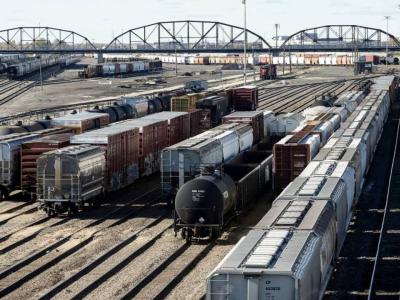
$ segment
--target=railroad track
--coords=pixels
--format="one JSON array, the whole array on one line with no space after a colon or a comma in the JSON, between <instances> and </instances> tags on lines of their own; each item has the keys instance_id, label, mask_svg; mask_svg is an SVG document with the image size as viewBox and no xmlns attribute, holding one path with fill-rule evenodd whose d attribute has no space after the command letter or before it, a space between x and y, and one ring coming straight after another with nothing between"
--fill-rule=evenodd
<instances>
[{"instance_id":1,"label":"railroad track","mask_svg":"<svg viewBox=\"0 0 400 300\"><path fill-rule=\"evenodd\" d=\"M170 213L166 213L148 222L143 226L129 235L120 242L95 259L86 264L71 276L60 282L49 290L42 294L39 299L48 299L64 292L68 287L72 299L82 299L93 292L112 277L119 273L127 266L156 244L156 242L162 238L165 233L172 230L172 225L170 221L166 222L162 222ZM137 242L138 236L151 229L154 230L153 236L144 243Z\"/></svg>"},{"instance_id":2,"label":"railroad track","mask_svg":"<svg viewBox=\"0 0 400 300\"><path fill-rule=\"evenodd\" d=\"M356 79L352 80L343 80L324 83L316 83L292 87L287 87L279 91L274 89L270 92L260 92L260 100L258 110L272 110L276 112L291 112L298 113L309 107L314 101L315 97L330 92L339 95L345 91L351 90L359 83L366 79Z\"/></svg>"},{"instance_id":3,"label":"railroad track","mask_svg":"<svg viewBox=\"0 0 400 300\"><path fill-rule=\"evenodd\" d=\"M12 100L18 96L28 91L32 88L36 86L40 81L37 74L32 75L28 76L27 75L25 79L16 81L12 80L5 80L4 82L0 82L0 95L6 94L6 96L0 99L0 106ZM58 79L56 80L44 80L42 85L50 85L64 83L70 83L78 81L82 81L82 79L72 80L66 80ZM43 77L45 77L56 69L56 66L51 68L43 71Z\"/></svg>"},{"instance_id":4,"label":"railroad track","mask_svg":"<svg viewBox=\"0 0 400 300\"><path fill-rule=\"evenodd\" d=\"M6 228L2 231L7 234L0 236L0 242L2 242L0 249L0 254L4 254L32 240L45 230L66 224L67 223L76 221L72 216L68 216L57 219L58 218L50 218L46 215L41 214L41 211L38 211L38 218L31 221L16 228ZM99 216L102 217L109 212L110 208L107 204L95 208L91 207L85 211L80 212L80 219L84 220L87 219L95 219ZM117 206L125 207L125 206L130 204L132 199L131 195L127 194L127 200L123 199L120 203L116 203ZM24 230L30 228L28 234L24 234ZM18 216L22 216L23 212L18 211ZM34 229L31 228L38 225L42 225L38 228ZM148 192L158 191L158 189L153 189ZM146 190L143 190L143 194L147 194ZM21 205L19 209L26 207ZM17 221L22 222L16 218L13 218ZM10 239L12 241L4 243ZM15 236L16 234L17 238L11 238ZM139 198L134 196L134 199Z\"/></svg>"},{"instance_id":5,"label":"railroad track","mask_svg":"<svg viewBox=\"0 0 400 300\"><path fill-rule=\"evenodd\" d=\"M352 221L349 227L346 239L339 257L334 266L334 270L324 296L324 300L353 298L368 299L400 299L399 277L400 261L400 220L399 216L400 208L400 153L399 128L400 106L397 102L393 107L383 131L381 139L375 152L374 158L364 185L363 191L354 212ZM355 277L354 274L361 274Z\"/></svg>"},{"instance_id":6,"label":"railroad track","mask_svg":"<svg viewBox=\"0 0 400 300\"><path fill-rule=\"evenodd\" d=\"M397 126L396 135L392 161L390 169L389 181L385 201L384 211L380 229L379 237L377 246L368 294L368 300L380 297L396 297L400 298L399 274L400 266L400 223L399 219L400 205L400 119L397 119Z\"/></svg>"},{"instance_id":7,"label":"railroad track","mask_svg":"<svg viewBox=\"0 0 400 300\"><path fill-rule=\"evenodd\" d=\"M67 258L74 255L80 250L88 246L94 239L98 235L105 231L129 221L133 217L149 208L161 199L159 187L130 201L124 205L116 208L110 211L98 219L92 219L86 224L78 228L52 243L49 244L0 272L0 297L3 297L18 290L23 285L25 285Z\"/></svg>"},{"instance_id":8,"label":"railroad track","mask_svg":"<svg viewBox=\"0 0 400 300\"><path fill-rule=\"evenodd\" d=\"M285 108L293 106L295 101L301 100L305 98L309 98L310 96L314 96L320 92L325 88L336 86L337 82L332 83L320 83L304 85L292 88L286 89L282 91L277 93L273 93L272 96L268 95L263 96L260 100L259 105L259 110L273 110L278 112L284 110Z\"/></svg>"},{"instance_id":9,"label":"railroad track","mask_svg":"<svg viewBox=\"0 0 400 300\"><path fill-rule=\"evenodd\" d=\"M2 105L12 100L18 96L28 91L32 88L36 86L37 83L36 82L33 82L25 84L25 83L18 85L18 89L12 93L3 98L0 99L0 105Z\"/></svg>"},{"instance_id":10,"label":"railroad track","mask_svg":"<svg viewBox=\"0 0 400 300\"><path fill-rule=\"evenodd\" d=\"M35 202L32 201L27 201L20 204L14 205L16 206L7 207L1 211L0 210L0 215L12 213L17 211L21 209L26 206L31 204Z\"/></svg>"},{"instance_id":11,"label":"railroad track","mask_svg":"<svg viewBox=\"0 0 400 300\"><path fill-rule=\"evenodd\" d=\"M32 204L27 206L23 207L16 212L11 212L3 215L7 215L5 216L7 217L2 218L1 214L0 216L0 225L4 225L5 224L11 220L16 218L22 215L24 215L37 211L37 204L33 203ZM7 216L8 215L10 215L11 216Z\"/></svg>"}]
</instances>

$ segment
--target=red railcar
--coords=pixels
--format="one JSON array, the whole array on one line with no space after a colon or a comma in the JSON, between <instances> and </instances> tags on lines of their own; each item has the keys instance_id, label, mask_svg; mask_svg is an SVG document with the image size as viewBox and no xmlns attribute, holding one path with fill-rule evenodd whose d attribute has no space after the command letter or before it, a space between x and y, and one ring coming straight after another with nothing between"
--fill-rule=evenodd
<instances>
[{"instance_id":1,"label":"red railcar","mask_svg":"<svg viewBox=\"0 0 400 300\"><path fill-rule=\"evenodd\" d=\"M300 131L292 135L287 136L273 146L273 184L275 191L279 191L283 189L303 171L314 156L318 153L320 145L320 135L304 131Z\"/></svg>"},{"instance_id":2,"label":"red railcar","mask_svg":"<svg viewBox=\"0 0 400 300\"><path fill-rule=\"evenodd\" d=\"M50 151L66 147L70 145L70 139L72 135L72 132L68 133L64 133L40 137L38 138L22 144L21 147L21 190L28 192L36 192L37 158L41 155Z\"/></svg>"},{"instance_id":3,"label":"red railcar","mask_svg":"<svg viewBox=\"0 0 400 300\"><path fill-rule=\"evenodd\" d=\"M109 127L87 132L83 134L71 137L71 144L86 144L97 145L104 149L106 158L105 191L116 191L132 183L139 178L139 168L138 164L139 148L139 129L137 128L116 126L109 126Z\"/></svg>"},{"instance_id":4,"label":"red railcar","mask_svg":"<svg viewBox=\"0 0 400 300\"><path fill-rule=\"evenodd\" d=\"M275 65L264 65L260 67L260 79L265 80L269 80L276 79L277 77L277 66Z\"/></svg>"},{"instance_id":5,"label":"red railcar","mask_svg":"<svg viewBox=\"0 0 400 300\"><path fill-rule=\"evenodd\" d=\"M161 113L152 114L142 118L142 120L153 120L168 121L168 142L170 146L177 143L190 137L190 114L186 112L159 112Z\"/></svg>"},{"instance_id":6,"label":"red railcar","mask_svg":"<svg viewBox=\"0 0 400 300\"><path fill-rule=\"evenodd\" d=\"M239 111L249 111L256 110L258 103L258 88L255 86L244 86L236 88L235 88L229 91L227 96L231 98L229 100L228 98L228 103L232 103L233 105L234 110Z\"/></svg>"}]
</instances>

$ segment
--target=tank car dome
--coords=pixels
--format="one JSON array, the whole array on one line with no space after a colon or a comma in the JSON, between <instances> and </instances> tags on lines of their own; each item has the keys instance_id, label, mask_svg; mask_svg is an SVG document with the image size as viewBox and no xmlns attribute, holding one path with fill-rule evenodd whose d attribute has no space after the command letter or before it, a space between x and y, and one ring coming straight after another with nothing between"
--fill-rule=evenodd
<instances>
[{"instance_id":1,"label":"tank car dome","mask_svg":"<svg viewBox=\"0 0 400 300\"><path fill-rule=\"evenodd\" d=\"M236 200L236 193L235 184L229 176L218 177L214 176L202 176L185 183L179 190L175 199L175 209L177 214L184 224L219 224L224 213L232 208L235 200Z\"/></svg>"}]
</instances>

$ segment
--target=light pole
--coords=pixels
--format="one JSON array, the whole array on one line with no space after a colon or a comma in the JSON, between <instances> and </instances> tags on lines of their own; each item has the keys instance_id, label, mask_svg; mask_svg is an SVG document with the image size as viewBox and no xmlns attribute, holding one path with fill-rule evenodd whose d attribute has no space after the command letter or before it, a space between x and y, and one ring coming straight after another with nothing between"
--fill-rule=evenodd
<instances>
[{"instance_id":1,"label":"light pole","mask_svg":"<svg viewBox=\"0 0 400 300\"><path fill-rule=\"evenodd\" d=\"M178 77L178 65L177 61L178 57L177 52L177 45L175 40L174 42L175 58L175 76Z\"/></svg>"},{"instance_id":2,"label":"light pole","mask_svg":"<svg viewBox=\"0 0 400 300\"><path fill-rule=\"evenodd\" d=\"M386 37L386 60L385 58L386 69L388 66L388 50L389 34L388 36L389 28L389 22L390 16L384 16L384 17L386 20L386 34L387 32Z\"/></svg>"},{"instance_id":3,"label":"light pole","mask_svg":"<svg viewBox=\"0 0 400 300\"><path fill-rule=\"evenodd\" d=\"M244 85L248 84L247 83L247 75L246 71L247 57L247 21L246 0L242 0L242 4L244 5L244 54L243 63L244 81Z\"/></svg>"},{"instance_id":4,"label":"light pole","mask_svg":"<svg viewBox=\"0 0 400 300\"><path fill-rule=\"evenodd\" d=\"M39 56L39 70L40 82L41 90L43 93L43 86L42 71L42 67L41 56Z\"/></svg>"},{"instance_id":5,"label":"light pole","mask_svg":"<svg viewBox=\"0 0 400 300\"><path fill-rule=\"evenodd\" d=\"M276 50L278 47L278 29L280 28L280 24L276 23L275 25L274 23L275 31L275 38Z\"/></svg>"}]
</instances>

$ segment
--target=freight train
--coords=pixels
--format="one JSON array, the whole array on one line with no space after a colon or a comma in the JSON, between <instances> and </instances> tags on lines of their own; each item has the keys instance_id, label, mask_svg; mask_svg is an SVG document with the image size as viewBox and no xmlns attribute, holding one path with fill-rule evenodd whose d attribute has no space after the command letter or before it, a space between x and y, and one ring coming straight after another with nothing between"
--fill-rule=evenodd
<instances>
[{"instance_id":1,"label":"freight train","mask_svg":"<svg viewBox=\"0 0 400 300\"><path fill-rule=\"evenodd\" d=\"M154 114L141 118L118 122L99 129L87 131L81 134L72 135L70 141L71 146L42 154L37 161L37 199L41 207L51 216L65 212L74 213L80 209L87 203L96 202L107 193L119 190L135 182L138 178L151 175L159 171L160 165L160 152L171 144L188 138L191 134L190 129L201 124L190 124L199 120L195 116L191 119L191 115L197 115L197 111L192 113L184 112L163 112Z\"/></svg>"},{"instance_id":2,"label":"freight train","mask_svg":"<svg viewBox=\"0 0 400 300\"><path fill-rule=\"evenodd\" d=\"M0 155L0 199L8 197L9 192L18 189L22 187L23 192L29 193L32 197L36 197L36 185L25 184L26 181L32 180L32 175L27 175L30 179L20 178L21 174L25 173L30 174L36 167L34 162L32 162L32 155L35 154L35 160L38 155L47 152L42 150L51 149L58 149L58 145L65 145L65 141L61 142L59 136L53 134L53 130L62 129L66 129L73 134L81 134L91 130L101 129L107 126L111 123L116 123L126 120L142 118L146 116L151 119L158 115L150 116L163 111L168 111L170 107L170 99L175 93L170 94L161 95L152 99L142 98L133 98L123 97L110 106L98 107L89 111L84 111L79 113L75 112L54 118L47 118L43 120L36 121L28 125L20 123L9 127L5 125L0 127L0 147L4 147ZM189 131L194 135L210 127L210 121L203 118L210 115L205 113L203 109L195 109L185 114L192 120L189 124L181 124L171 135L177 134L182 127ZM34 153L28 153L30 148L38 143L44 143L40 149L35 148ZM171 139L171 144L177 143L177 140ZM26 165L20 163L21 160L26 161ZM178 112L170 112L170 114L181 114ZM12 182L9 177L16 178ZM164 118L169 120L165 114ZM24 147L26 154L24 157ZM11 164L13 168L8 168Z\"/></svg>"},{"instance_id":3,"label":"freight train","mask_svg":"<svg viewBox=\"0 0 400 300\"><path fill-rule=\"evenodd\" d=\"M325 54L319 53L309 54L293 53L282 56L272 56L267 54L255 55L248 55L247 60L247 64L260 65L284 65L298 65L302 66L321 65L327 66L334 65L345 66L354 64L354 55L350 53L344 54ZM208 55L202 56L186 54L175 56L175 55L147 54L139 56L146 59L158 59L165 63L175 64L176 61L178 64L195 65L215 65L238 64L243 64L243 56L239 55ZM375 64L384 64L386 59L373 55L365 55L360 57L361 60ZM388 62L390 64L398 64L399 60L398 57L389 57Z\"/></svg>"},{"instance_id":4,"label":"freight train","mask_svg":"<svg viewBox=\"0 0 400 300\"><path fill-rule=\"evenodd\" d=\"M389 112L391 102L398 98L391 99L388 92L393 86L393 75L376 79L370 93L361 103L324 147L321 153L277 198L269 211L254 228L244 237L237 244L211 273L207 280L207 299L249 299L314 300L321 299L332 270L332 264L339 254L345 238L352 213L362 186Z\"/></svg>"},{"instance_id":5,"label":"freight train","mask_svg":"<svg viewBox=\"0 0 400 300\"><path fill-rule=\"evenodd\" d=\"M50 67L58 65L62 68L75 63L80 59L74 56L50 56L19 63L8 66L7 70L7 74L10 79L16 79L21 78L27 75L31 74L40 70L40 68L44 69Z\"/></svg>"},{"instance_id":6,"label":"freight train","mask_svg":"<svg viewBox=\"0 0 400 300\"><path fill-rule=\"evenodd\" d=\"M160 155L162 150L167 147L210 128L212 112L202 109L194 108L186 112L158 112L171 107L172 94L160 96L152 99L122 98L113 105L79 113L73 113L47 120L37 122L28 126L22 125L1 127L4 135L0 136L0 146L4 149L0 158L1 187L2 197L7 196L10 191L21 188L35 197L42 203L42 207L51 215L66 211L73 212L94 200L84 197L72 200L71 195L74 188L80 188L75 181L73 186L69 186L71 193L59 194L60 190L59 184L65 179L51 179L52 173L56 171L55 167L49 170L47 165L40 171L35 163L40 155L44 155L51 150L61 151L65 146L87 144L100 147L106 159L106 164L102 194L120 189L130 184L140 177L147 176L156 172L160 169ZM235 128L240 136L240 148L244 149L249 135L245 128L227 123L228 128ZM47 130L66 129L63 136L42 133L43 129L49 127L53 128ZM221 140L229 142L229 138L237 134L213 131L212 135L219 135ZM65 170L73 183L73 170L66 169L61 167L52 175L62 177L62 171ZM71 134L70 140L64 138L66 133ZM227 98L221 97L226 103L222 107L227 107ZM74 171L81 172L78 166ZM220 114L220 123L224 114ZM7 180L12 177L13 181ZM228 151L225 146L224 151Z\"/></svg>"},{"instance_id":7,"label":"freight train","mask_svg":"<svg viewBox=\"0 0 400 300\"><path fill-rule=\"evenodd\" d=\"M214 170L217 168L212 168L209 174L202 172L201 175L189 181L180 188L175 198L174 223L174 227L175 233L181 231L181 237L189 241L206 237L214 239L220 236L223 226L227 224L232 217L236 216L249 209L256 198L266 189L271 186L272 160L272 150L259 144L257 146L245 151L233 160L224 163L220 170Z\"/></svg>"},{"instance_id":8,"label":"freight train","mask_svg":"<svg viewBox=\"0 0 400 300\"><path fill-rule=\"evenodd\" d=\"M158 60L137 60L139 61L125 62L117 62L119 63L109 62L100 64L92 65L87 66L84 70L79 72L78 74L80 78L88 78L106 76L104 77L111 76L146 73L153 72L157 72L162 70L162 61Z\"/></svg>"},{"instance_id":9,"label":"freight train","mask_svg":"<svg viewBox=\"0 0 400 300\"><path fill-rule=\"evenodd\" d=\"M216 127L211 130L166 148L162 152L161 175L162 190L164 197L170 199L171 204L179 189L188 181L194 178L200 174L203 167L211 168L209 167L219 168L223 162L227 163L231 159L246 150L250 149L253 143L258 143L264 136L263 112L240 112L240 114L236 113L226 116L223 121L225 124ZM248 141L249 129L251 132L251 142ZM225 131L231 135L224 135ZM242 128L238 125L246 125Z\"/></svg>"},{"instance_id":10,"label":"freight train","mask_svg":"<svg viewBox=\"0 0 400 300\"><path fill-rule=\"evenodd\" d=\"M11 54L7 55L0 55L0 74L5 73L6 73L7 70L9 66L27 59L26 55L22 54Z\"/></svg>"},{"instance_id":11,"label":"freight train","mask_svg":"<svg viewBox=\"0 0 400 300\"><path fill-rule=\"evenodd\" d=\"M199 85L198 81L190 81L188 85L184 88L168 92L159 93L150 97L124 97L116 98L112 105L95 105L87 111L97 113L105 113L109 115L109 122L112 123L128 119L142 117L148 114L158 113L157 112L174 110L181 111L171 107L171 98L176 97L187 96L199 89ZM197 108L203 112L204 125L205 130L210 119L213 127L220 124L223 116L230 112L229 99L222 93L204 98L204 100L195 102L193 107L189 107L193 112ZM0 125L0 136L8 134L31 132L49 128L51 121L51 117L46 115L45 119L34 121L29 124L24 124L21 122L11 125ZM72 108L64 111L64 113L69 113L74 115L78 112ZM84 122L85 119L80 113L75 117L82 117ZM190 87L195 87L195 90L190 89ZM204 97L203 93L200 97ZM208 114L204 112L208 110ZM87 117L91 117L88 113ZM73 119L73 115L69 117ZM180 109L183 107L177 107ZM182 100L187 101L187 99Z\"/></svg>"},{"instance_id":12,"label":"freight train","mask_svg":"<svg viewBox=\"0 0 400 300\"><path fill-rule=\"evenodd\" d=\"M175 199L175 231L181 230L181 235L189 241L192 238L202 238L207 235L214 238L218 236L230 215L237 215L247 208L266 184L284 187L285 180L289 180L304 169L310 159L316 155L321 147L326 144L330 136L339 128L341 123L346 123L348 115L346 108L353 105L363 92L352 92L348 95L341 97L337 103L338 107L314 106L303 113L305 117L301 125L294 129L294 133L287 136L273 146L273 156L262 156L266 143L262 141L265 136L264 128L271 128L275 119L269 117L269 112L265 115L261 112L237 112L224 117L224 122L230 123L241 120L253 125L253 130L258 133L254 135L256 141L263 151L251 151L247 154L240 154L235 164L213 158L215 162L210 166L223 171L211 176L200 176L184 184L190 176L199 174L190 174L187 170L193 170L193 158L184 152L183 147L177 147L181 152L181 156L177 156L176 161L168 161L167 166L172 165L170 178L176 178L175 183L170 179L165 181L172 182L171 186L177 190L178 186L176 182L179 178L179 187ZM203 150L203 157L200 163L211 160ZM169 157L175 157L166 149L163 154ZM251 158L253 159L251 168L248 163ZM257 180L253 178L267 178L268 180ZM181 163L185 166L179 169ZM288 174L289 169L293 172ZM252 184L253 188L249 188Z\"/></svg>"},{"instance_id":13,"label":"freight train","mask_svg":"<svg viewBox=\"0 0 400 300\"><path fill-rule=\"evenodd\" d=\"M277 78L277 67L278 66L270 64L272 65L264 65L260 67L260 79L263 80L273 80Z\"/></svg>"}]
</instances>

